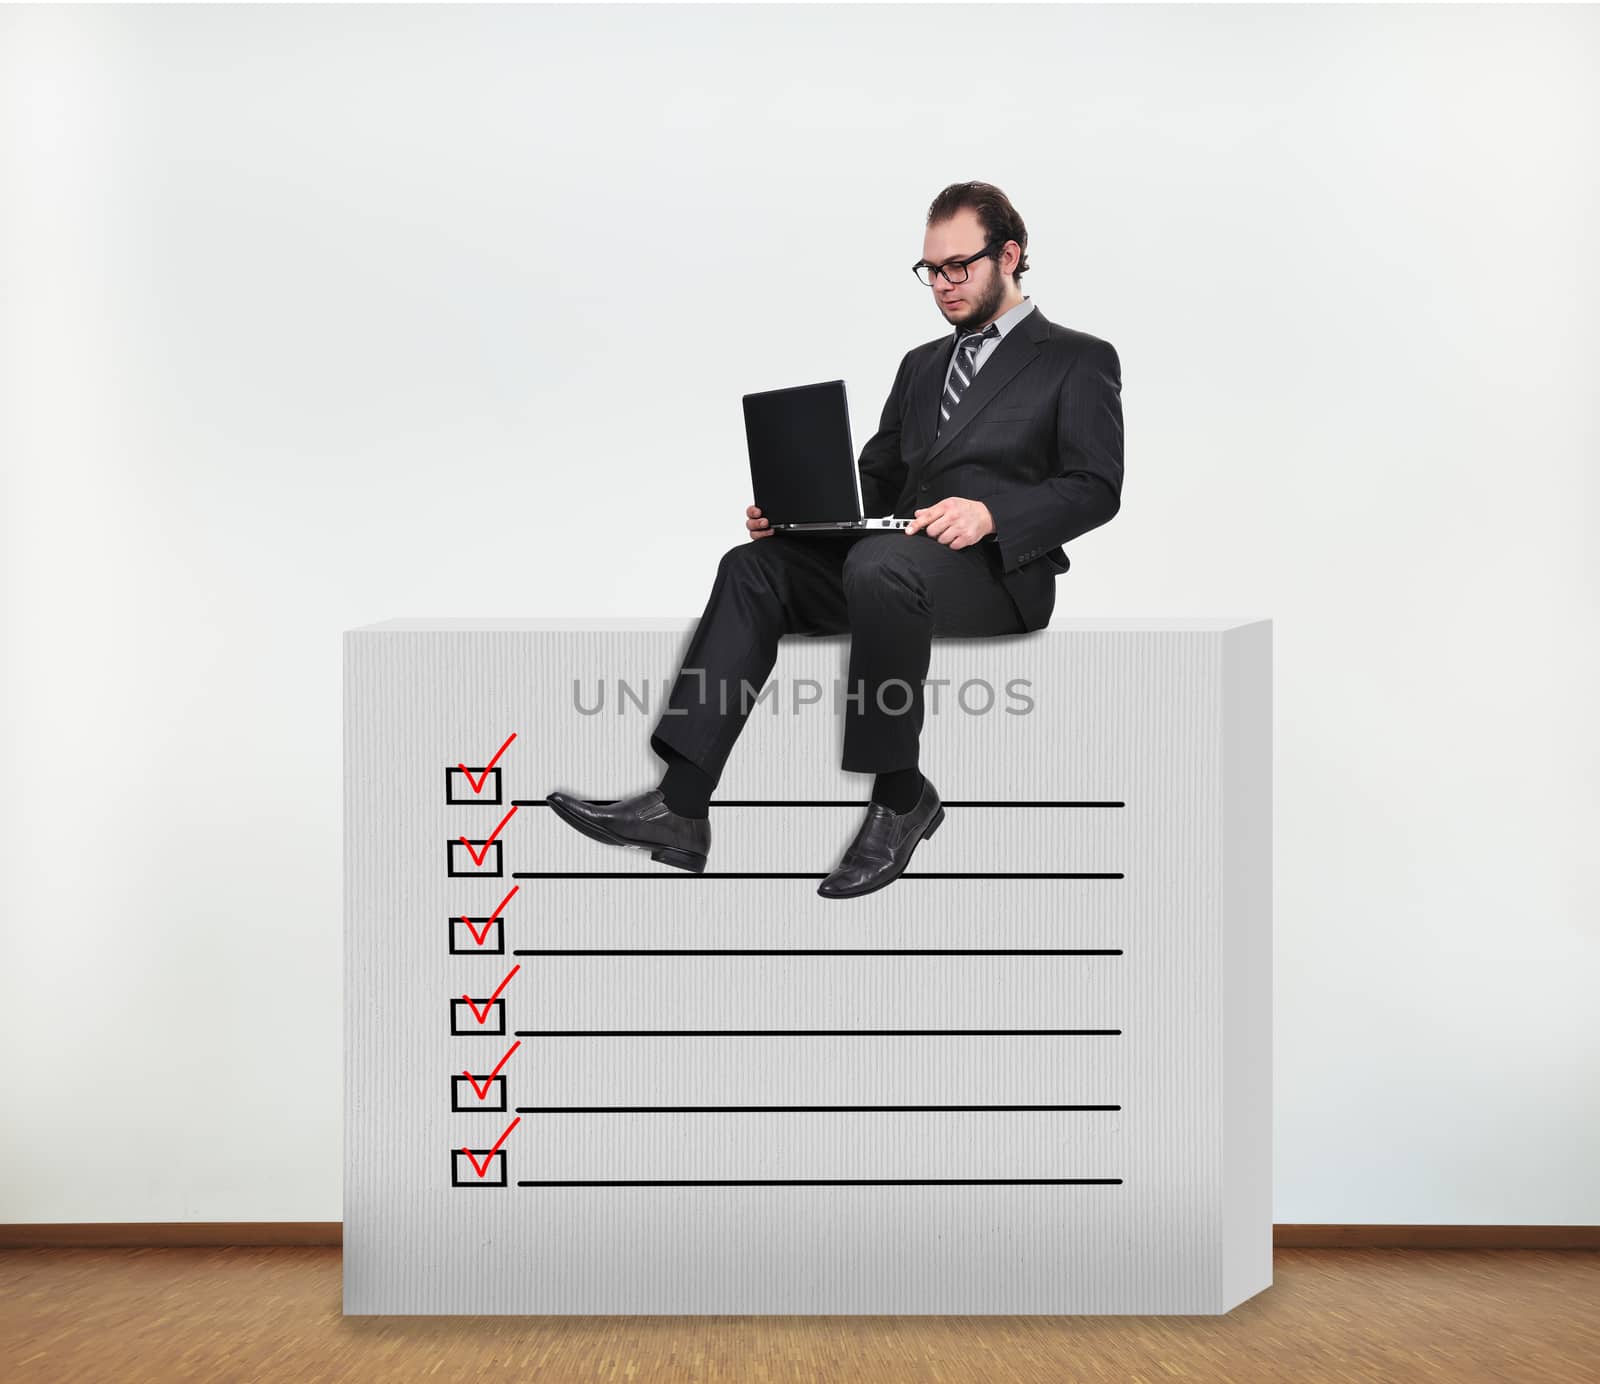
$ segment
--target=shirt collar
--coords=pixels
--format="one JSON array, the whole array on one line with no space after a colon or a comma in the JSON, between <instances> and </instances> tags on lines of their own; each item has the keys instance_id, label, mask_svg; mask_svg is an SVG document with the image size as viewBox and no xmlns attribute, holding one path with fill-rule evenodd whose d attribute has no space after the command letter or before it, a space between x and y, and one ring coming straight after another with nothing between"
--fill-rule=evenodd
<instances>
[{"instance_id":1,"label":"shirt collar","mask_svg":"<svg viewBox=\"0 0 1600 1384\"><path fill-rule=\"evenodd\" d=\"M1033 309L1034 303L1030 296L1025 295L1023 301L994 320L1001 340L1014 327ZM958 343L962 337L971 333L967 330L959 327L954 330L954 338Z\"/></svg>"}]
</instances>

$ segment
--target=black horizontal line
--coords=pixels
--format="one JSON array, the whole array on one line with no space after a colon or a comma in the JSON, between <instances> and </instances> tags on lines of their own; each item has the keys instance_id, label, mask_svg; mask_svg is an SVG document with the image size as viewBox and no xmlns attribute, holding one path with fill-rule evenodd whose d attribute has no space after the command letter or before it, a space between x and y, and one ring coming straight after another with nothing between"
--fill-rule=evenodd
<instances>
[{"instance_id":1,"label":"black horizontal line","mask_svg":"<svg viewBox=\"0 0 1600 1384\"><path fill-rule=\"evenodd\" d=\"M975 956L1124 955L1122 949L587 949L583 950L515 949L512 954L518 956L791 956L815 955L820 956Z\"/></svg>"},{"instance_id":2,"label":"black horizontal line","mask_svg":"<svg viewBox=\"0 0 1600 1384\"><path fill-rule=\"evenodd\" d=\"M1121 1105L888 1105L709 1107L515 1107L517 1114L704 1113L791 1113L918 1112L957 1112L1120 1111Z\"/></svg>"},{"instance_id":3,"label":"black horizontal line","mask_svg":"<svg viewBox=\"0 0 1600 1384\"><path fill-rule=\"evenodd\" d=\"M1017 1185L1121 1185L1121 1178L944 1178L940 1179L767 1179L735 1180L674 1180L518 1181L517 1186L535 1188L582 1187L672 1187L713 1186L884 1186Z\"/></svg>"},{"instance_id":4,"label":"black horizontal line","mask_svg":"<svg viewBox=\"0 0 1600 1384\"><path fill-rule=\"evenodd\" d=\"M760 1037L771 1036L794 1037L821 1036L1119 1036L1123 1031L1118 1029L1081 1030L1044 1030L643 1030L639 1031L565 1030L538 1031L518 1030L514 1036L521 1038L566 1037Z\"/></svg>"},{"instance_id":5,"label":"black horizontal line","mask_svg":"<svg viewBox=\"0 0 1600 1384\"><path fill-rule=\"evenodd\" d=\"M1118 800L970 800L942 799L944 807L1013 808L1123 808L1126 802ZM710 802L710 807L865 807L871 800L853 799L829 800L732 799L718 799ZM511 800L514 806L549 806L547 798ZM581 799L591 805L614 801L609 799Z\"/></svg>"},{"instance_id":6,"label":"black horizontal line","mask_svg":"<svg viewBox=\"0 0 1600 1384\"><path fill-rule=\"evenodd\" d=\"M588 878L658 880L673 879L825 879L827 872L785 872L769 871L723 872L706 871L698 874L679 870L669 870L661 873L585 871L515 871L511 876L516 879ZM989 872L967 871L939 872L917 872L905 871L897 879L1121 879L1125 877L1121 872Z\"/></svg>"}]
</instances>

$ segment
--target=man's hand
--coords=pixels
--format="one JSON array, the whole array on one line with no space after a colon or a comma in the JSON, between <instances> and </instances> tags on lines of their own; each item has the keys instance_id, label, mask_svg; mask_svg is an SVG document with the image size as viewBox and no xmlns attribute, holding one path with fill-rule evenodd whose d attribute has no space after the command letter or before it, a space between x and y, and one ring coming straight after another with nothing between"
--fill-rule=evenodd
<instances>
[{"instance_id":1,"label":"man's hand","mask_svg":"<svg viewBox=\"0 0 1600 1384\"><path fill-rule=\"evenodd\" d=\"M750 539L756 539L773 536L773 531L768 520L762 517L760 509L753 504L746 509L746 525Z\"/></svg>"},{"instance_id":2,"label":"man's hand","mask_svg":"<svg viewBox=\"0 0 1600 1384\"><path fill-rule=\"evenodd\" d=\"M988 507L981 501L951 496L930 507L915 509L913 522L903 531L908 535L921 530L954 550L976 543L995 530L994 522Z\"/></svg>"}]
</instances>

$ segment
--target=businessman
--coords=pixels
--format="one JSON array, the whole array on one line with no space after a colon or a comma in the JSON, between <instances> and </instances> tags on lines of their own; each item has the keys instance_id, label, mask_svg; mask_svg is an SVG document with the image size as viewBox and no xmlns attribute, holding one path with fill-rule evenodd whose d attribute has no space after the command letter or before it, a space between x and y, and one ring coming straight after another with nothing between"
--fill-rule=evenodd
<instances>
[{"instance_id":1,"label":"businessman","mask_svg":"<svg viewBox=\"0 0 1600 1384\"><path fill-rule=\"evenodd\" d=\"M649 851L654 861L703 872L710 845L709 801L733 746L774 663L781 636L850 633L842 768L874 775L870 801L856 837L816 892L829 899L862 896L894 882L945 816L938 793L918 767L924 688L933 638L1020 634L1044 628L1053 612L1056 578L1071 566L1061 545L1111 519L1119 509L1124 464L1119 357L1109 342L1050 322L1019 284L1028 267L1025 223L1000 188L973 181L947 186L929 208L918 275L951 331L905 354L879 422L858 461L864 513L912 518L904 531L778 534L754 505L746 509L747 540L724 553L704 611L649 743L667 767L657 787L621 800L599 801L553 791L547 801L560 818L594 840Z\"/></svg>"}]
</instances>

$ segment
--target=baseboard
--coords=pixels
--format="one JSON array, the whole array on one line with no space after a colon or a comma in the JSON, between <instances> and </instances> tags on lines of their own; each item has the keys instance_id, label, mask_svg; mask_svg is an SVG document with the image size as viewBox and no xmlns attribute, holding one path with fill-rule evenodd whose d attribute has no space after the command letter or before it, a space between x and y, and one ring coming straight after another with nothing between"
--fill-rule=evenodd
<instances>
[{"instance_id":1,"label":"baseboard","mask_svg":"<svg viewBox=\"0 0 1600 1384\"><path fill-rule=\"evenodd\" d=\"M53 1248L197 1248L283 1246L339 1246L342 1242L341 1222L130 1222L120 1223L0 1224L0 1249ZM1600 1250L1600 1226L1529 1225L1297 1225L1275 1225L1273 1242L1276 1248L1363 1248Z\"/></svg>"},{"instance_id":2,"label":"baseboard","mask_svg":"<svg viewBox=\"0 0 1600 1384\"><path fill-rule=\"evenodd\" d=\"M342 1223L338 1222L159 1222L0 1224L0 1249L39 1248L173 1248L271 1246L339 1246L342 1242Z\"/></svg>"},{"instance_id":3,"label":"baseboard","mask_svg":"<svg viewBox=\"0 0 1600 1384\"><path fill-rule=\"evenodd\" d=\"M1274 1226L1274 1248L1369 1248L1600 1250L1600 1226L1564 1225L1491 1225L1281 1224Z\"/></svg>"}]
</instances>

